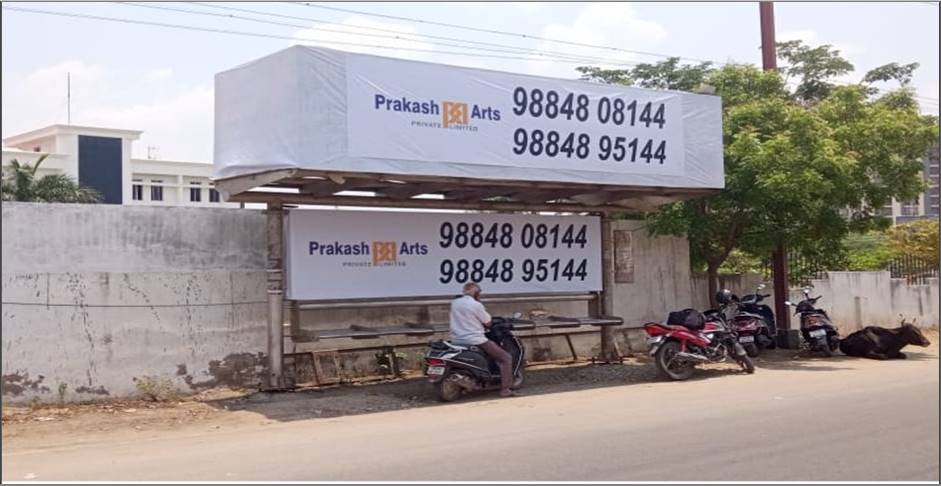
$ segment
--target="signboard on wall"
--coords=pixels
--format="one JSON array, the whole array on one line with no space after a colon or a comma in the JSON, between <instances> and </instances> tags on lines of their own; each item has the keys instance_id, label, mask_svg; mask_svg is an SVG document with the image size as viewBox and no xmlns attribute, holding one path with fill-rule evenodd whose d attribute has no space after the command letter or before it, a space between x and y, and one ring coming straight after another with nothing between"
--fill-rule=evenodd
<instances>
[{"instance_id":1,"label":"signboard on wall","mask_svg":"<svg viewBox=\"0 0 941 486\"><path fill-rule=\"evenodd\" d=\"M602 290L599 218L584 216L541 216L510 214L461 214L361 211L327 211L295 209L287 212L286 233L287 298L294 300L314 300L390 297L445 296L460 294L464 282L477 281L488 294L583 292Z\"/></svg>"},{"instance_id":2,"label":"signboard on wall","mask_svg":"<svg viewBox=\"0 0 941 486\"><path fill-rule=\"evenodd\" d=\"M288 168L354 173L419 175L445 177L686 188L720 188L724 187L721 103L720 97L525 75L357 54L298 45L216 75L214 177L223 178Z\"/></svg>"}]
</instances>

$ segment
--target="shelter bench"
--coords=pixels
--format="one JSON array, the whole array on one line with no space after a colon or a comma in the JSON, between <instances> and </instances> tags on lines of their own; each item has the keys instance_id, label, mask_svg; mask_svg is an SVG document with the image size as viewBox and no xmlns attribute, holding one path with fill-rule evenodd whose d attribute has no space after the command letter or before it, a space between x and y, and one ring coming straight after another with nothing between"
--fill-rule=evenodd
<instances>
[{"instance_id":1,"label":"shelter bench","mask_svg":"<svg viewBox=\"0 0 941 486\"><path fill-rule=\"evenodd\" d=\"M399 325L378 327L371 327L360 325L352 325L345 328L295 332L291 340L297 343L314 342L335 339L370 340L393 336L416 337L429 337L449 331L449 325L445 323L407 323ZM293 366L300 360L310 360L314 368L315 380L320 384L339 381L339 375L333 380L327 380L321 363L322 358L332 359L335 369L339 369L338 352L354 352L377 351L386 358L386 362L391 364L390 371L393 375L398 375L396 356L396 348L409 348L427 346L425 342L393 345L387 344L334 350L287 353L285 355ZM598 328L623 325L623 319L613 316L583 317L551 316L535 319L508 319L513 325L515 331L552 330L570 330L585 327L593 327ZM561 336L566 339L573 361L578 361L578 356L571 338L571 332L549 334L519 335L520 339ZM595 362L594 355L590 361Z\"/></svg>"}]
</instances>

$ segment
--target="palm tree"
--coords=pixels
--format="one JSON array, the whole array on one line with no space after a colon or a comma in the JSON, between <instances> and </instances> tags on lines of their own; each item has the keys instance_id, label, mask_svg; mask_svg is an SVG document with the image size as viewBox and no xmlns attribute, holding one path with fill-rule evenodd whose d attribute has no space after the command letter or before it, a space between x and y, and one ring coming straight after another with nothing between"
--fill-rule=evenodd
<instances>
[{"instance_id":1,"label":"palm tree","mask_svg":"<svg viewBox=\"0 0 941 486\"><path fill-rule=\"evenodd\" d=\"M4 201L42 202L85 203L99 203L102 196L92 188L82 187L66 174L57 174L47 175L37 179L36 173L40 165L47 158L47 154L42 156L32 165L19 163L17 159L11 159L9 167L5 171L0 192Z\"/></svg>"}]
</instances>

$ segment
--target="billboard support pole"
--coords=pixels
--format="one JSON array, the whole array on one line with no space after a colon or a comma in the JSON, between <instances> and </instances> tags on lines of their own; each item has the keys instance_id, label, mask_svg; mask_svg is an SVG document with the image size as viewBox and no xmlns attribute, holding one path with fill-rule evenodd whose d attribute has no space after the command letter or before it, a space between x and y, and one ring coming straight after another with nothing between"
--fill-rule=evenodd
<instances>
[{"instance_id":1,"label":"billboard support pole","mask_svg":"<svg viewBox=\"0 0 941 486\"><path fill-rule=\"evenodd\" d=\"M267 390L277 390L285 388L285 382L283 374L283 322L283 303L284 299L283 288L283 275L284 269L283 260L283 208L280 202L268 203L266 214L267 218L267 260L266 265L268 304L268 318L267 349L268 371L265 386Z\"/></svg>"},{"instance_id":2,"label":"billboard support pole","mask_svg":"<svg viewBox=\"0 0 941 486\"><path fill-rule=\"evenodd\" d=\"M601 246L602 290L600 298L597 302L600 316L609 316L614 315L613 303L614 283L613 252L613 241L612 220L608 214L603 214L601 221ZM601 328L601 359L605 362L609 363L621 361L621 355L613 328L606 326Z\"/></svg>"}]
</instances>

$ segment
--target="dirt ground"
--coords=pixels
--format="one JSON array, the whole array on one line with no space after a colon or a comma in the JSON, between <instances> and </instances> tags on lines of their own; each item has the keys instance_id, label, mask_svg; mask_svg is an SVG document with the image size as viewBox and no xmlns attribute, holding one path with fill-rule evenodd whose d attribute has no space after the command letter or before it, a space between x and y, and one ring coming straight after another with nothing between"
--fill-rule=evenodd
<instances>
[{"instance_id":1,"label":"dirt ground","mask_svg":"<svg viewBox=\"0 0 941 486\"><path fill-rule=\"evenodd\" d=\"M178 400L163 402L124 400L65 405L17 406L4 405L2 412L2 438L25 443L53 445L70 437L115 433L168 432L196 428L201 430L228 427L242 423L265 424L317 418L329 418L439 405L431 387L422 376L369 383L306 389L283 393L266 393L249 390L217 389ZM627 357L622 364L593 364L585 362L559 365L541 365L527 368L527 382L522 392L526 395L538 395L622 385L630 383L642 385L662 380L649 357ZM855 361L859 359L839 355L828 359L793 350L765 351L756 361L757 369L808 369L820 361ZM701 366L692 380L711 380L742 371L733 362ZM933 344L928 348L915 348L911 351L938 356L938 331L925 333ZM464 397L464 401L492 399L490 392Z\"/></svg>"}]
</instances>

